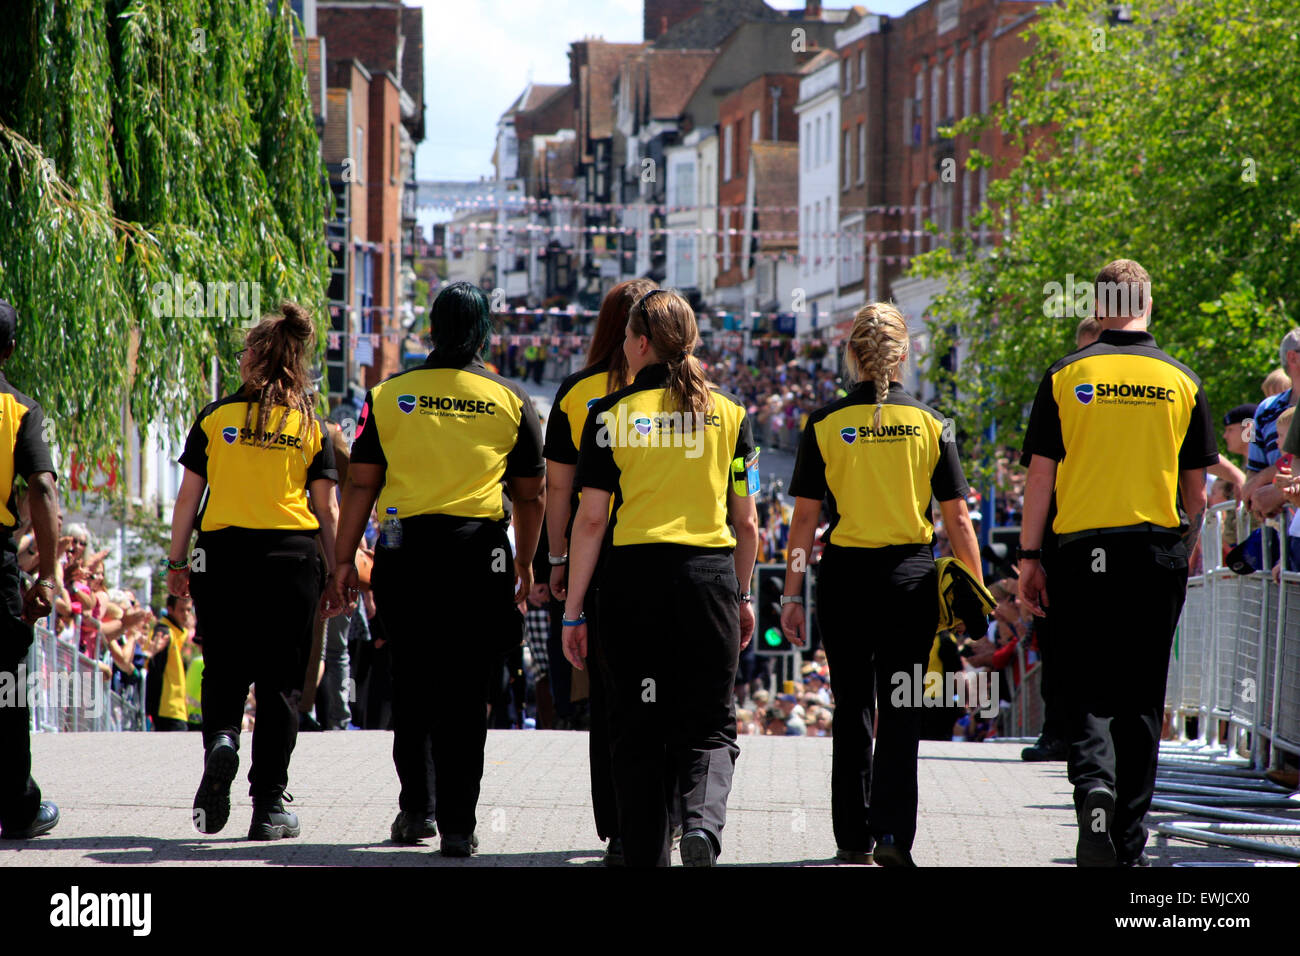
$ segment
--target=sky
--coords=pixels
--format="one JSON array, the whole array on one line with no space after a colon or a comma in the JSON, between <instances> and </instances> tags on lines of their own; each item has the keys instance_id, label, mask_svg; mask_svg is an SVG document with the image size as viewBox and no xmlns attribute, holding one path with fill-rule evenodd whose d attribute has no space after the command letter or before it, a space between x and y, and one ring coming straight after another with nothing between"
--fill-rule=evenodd
<instances>
[{"instance_id":1,"label":"sky","mask_svg":"<svg viewBox=\"0 0 1300 956\"><path fill-rule=\"evenodd\" d=\"M426 138L416 153L417 178L421 180L472 180L492 175L491 161L497 120L531 80L538 83L568 83L568 44L589 35L613 42L639 42L642 37L642 0L406 0L407 4L424 7ZM898 15L918 4L919 0L855 0L875 13ZM803 9L804 0L766 0L775 9ZM853 6L852 0L826 0L823 5L830 8Z\"/></svg>"}]
</instances>

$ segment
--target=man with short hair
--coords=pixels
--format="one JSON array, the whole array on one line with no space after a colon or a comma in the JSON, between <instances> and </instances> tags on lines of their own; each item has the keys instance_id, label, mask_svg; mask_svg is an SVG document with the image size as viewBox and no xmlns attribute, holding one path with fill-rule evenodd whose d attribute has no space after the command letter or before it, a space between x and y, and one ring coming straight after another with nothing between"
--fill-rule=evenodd
<instances>
[{"instance_id":1,"label":"man with short hair","mask_svg":"<svg viewBox=\"0 0 1300 956\"><path fill-rule=\"evenodd\" d=\"M1283 496L1273 482L1277 472L1276 464L1280 454L1276 420L1286 408L1295 405L1300 393L1296 390L1300 381L1300 328L1294 328L1284 336L1280 345L1280 356L1290 382L1290 388L1264 399L1255 410L1246 471L1249 476L1243 491L1243 499L1251 510L1263 519L1281 512L1284 504Z\"/></svg>"},{"instance_id":2,"label":"man with short hair","mask_svg":"<svg viewBox=\"0 0 1300 956\"><path fill-rule=\"evenodd\" d=\"M1060 358L1045 373L1032 409L1023 449L1029 461L1019 559L1021 600L1038 616L1050 602L1069 748L1068 766L1079 828L1076 857L1079 866L1150 865L1143 852L1148 834L1142 824L1152 798L1172 637L1185 599L1190 547L1199 534L1205 506L1205 468L1219 461L1209 406L1197 375L1161 351L1147 329L1152 306L1149 275L1137 262L1116 259L1098 274L1097 314L1104 328L1097 342ZM1046 520L1054 487L1058 509L1053 525L1058 544L1047 577L1041 562ZM1134 290L1125 309L1110 310L1100 292L1115 283ZM1112 659L1116 645L1126 650L1120 667Z\"/></svg>"},{"instance_id":3,"label":"man with short hair","mask_svg":"<svg viewBox=\"0 0 1300 956\"><path fill-rule=\"evenodd\" d=\"M0 506L0 667L18 689L18 700L0 705L0 837L17 840L34 838L53 829L60 819L56 804L41 799L41 791L32 777L26 681L18 675L33 637L32 624L50 613L56 593L56 550L59 508L54 469L43 431L43 411L37 403L12 387L0 373ZM14 478L21 475L27 482L30 512L38 551L38 576L25 595L21 595L16 549L12 533L18 522ZM17 312L11 304L0 299L0 365L7 361L16 348Z\"/></svg>"}]
</instances>

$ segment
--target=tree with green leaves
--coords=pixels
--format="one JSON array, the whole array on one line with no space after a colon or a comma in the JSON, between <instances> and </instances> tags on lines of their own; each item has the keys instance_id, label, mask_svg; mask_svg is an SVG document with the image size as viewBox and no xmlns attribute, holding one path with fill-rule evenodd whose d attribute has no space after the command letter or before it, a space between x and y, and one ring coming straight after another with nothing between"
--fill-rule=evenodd
<instances>
[{"instance_id":1,"label":"tree with green leaves","mask_svg":"<svg viewBox=\"0 0 1300 956\"><path fill-rule=\"evenodd\" d=\"M183 426L208 397L212 358L220 358L224 390L239 382L233 357L254 300L267 313L282 299L294 299L312 310L322 331L328 327L326 301L330 259L323 232L331 201L287 0L274 4L194 0L31 0L9 11L0 39L0 296L16 305L22 320L10 377L45 407L59 449L87 462L122 452L124 416L136 426L170 422Z\"/></svg>"},{"instance_id":2,"label":"tree with green leaves","mask_svg":"<svg viewBox=\"0 0 1300 956\"><path fill-rule=\"evenodd\" d=\"M1132 3L1132 22L1109 22L1094 1L1064 0L1042 6L1029 29L1031 51L1013 76L1010 96L986 115L964 119L945 134L958 136L994 127L1024 152L1011 169L991 169L987 203L970 225L973 232L919 258L911 274L943 279L946 287L930 306L936 356L961 342L966 356L955 377L936 365L926 373L943 390L957 390L950 410L962 427L967 458L980 463L993 452L982 435L996 422L999 445L1019 446L1027 409L1046 367L1074 347L1073 333L1087 300L1066 290L1089 285L1106 261L1133 258L1150 271L1155 309L1150 328L1162 348L1200 374L1215 412L1262 398L1260 382L1277 363L1277 344L1294 323L1300 284L1300 181L1293 156L1300 133L1300 41L1290 0L1188 0ZM982 248L972 239L981 225L993 230L1001 241ZM973 150L970 169L993 165L990 157Z\"/></svg>"}]
</instances>

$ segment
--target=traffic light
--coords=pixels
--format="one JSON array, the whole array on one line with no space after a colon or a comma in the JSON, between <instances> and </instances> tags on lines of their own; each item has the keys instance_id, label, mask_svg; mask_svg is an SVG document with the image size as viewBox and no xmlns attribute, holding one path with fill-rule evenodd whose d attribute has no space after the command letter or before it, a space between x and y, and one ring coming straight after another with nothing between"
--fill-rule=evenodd
<instances>
[{"instance_id":1,"label":"traffic light","mask_svg":"<svg viewBox=\"0 0 1300 956\"><path fill-rule=\"evenodd\" d=\"M790 652L794 649L783 633L780 623L781 611L780 599L783 593L786 568L784 563L758 565L755 570L757 580L755 592L756 605L754 646L756 654L781 654Z\"/></svg>"}]
</instances>

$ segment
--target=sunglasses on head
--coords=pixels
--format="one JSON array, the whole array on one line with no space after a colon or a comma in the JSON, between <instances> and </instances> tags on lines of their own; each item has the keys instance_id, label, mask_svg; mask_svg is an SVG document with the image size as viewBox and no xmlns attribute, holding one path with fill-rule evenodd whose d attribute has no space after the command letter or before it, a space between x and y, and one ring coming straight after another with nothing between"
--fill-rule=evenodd
<instances>
[{"instance_id":1,"label":"sunglasses on head","mask_svg":"<svg viewBox=\"0 0 1300 956\"><path fill-rule=\"evenodd\" d=\"M643 308L644 304L648 299L657 294L670 294L670 291L665 289L656 289L648 292L639 299L634 305L634 309L642 308L642 322L645 329L645 334L648 341L653 342L653 338L648 317Z\"/></svg>"}]
</instances>

